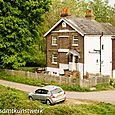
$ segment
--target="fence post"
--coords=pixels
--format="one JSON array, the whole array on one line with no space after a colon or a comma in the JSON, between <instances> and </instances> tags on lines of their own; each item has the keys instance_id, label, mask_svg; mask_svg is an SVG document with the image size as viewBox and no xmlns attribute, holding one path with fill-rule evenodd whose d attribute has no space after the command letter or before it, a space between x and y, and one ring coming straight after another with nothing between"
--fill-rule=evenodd
<instances>
[{"instance_id":1,"label":"fence post","mask_svg":"<svg viewBox=\"0 0 115 115\"><path fill-rule=\"evenodd\" d=\"M59 76L60 80L59 78L59 83L61 83L62 82L61 77L62 76Z\"/></svg>"},{"instance_id":2,"label":"fence post","mask_svg":"<svg viewBox=\"0 0 115 115\"><path fill-rule=\"evenodd\" d=\"M27 77L29 77L29 71L27 71Z\"/></svg>"},{"instance_id":3,"label":"fence post","mask_svg":"<svg viewBox=\"0 0 115 115\"><path fill-rule=\"evenodd\" d=\"M71 77L69 77L69 82L71 85Z\"/></svg>"},{"instance_id":4,"label":"fence post","mask_svg":"<svg viewBox=\"0 0 115 115\"><path fill-rule=\"evenodd\" d=\"M14 70L11 70L11 73L14 77Z\"/></svg>"},{"instance_id":5,"label":"fence post","mask_svg":"<svg viewBox=\"0 0 115 115\"><path fill-rule=\"evenodd\" d=\"M38 79L38 75L36 71L35 74L35 78Z\"/></svg>"},{"instance_id":6,"label":"fence post","mask_svg":"<svg viewBox=\"0 0 115 115\"><path fill-rule=\"evenodd\" d=\"M83 83L84 85L83 81L84 83L83 79L80 79L80 84L79 82L80 87L83 87Z\"/></svg>"}]
</instances>

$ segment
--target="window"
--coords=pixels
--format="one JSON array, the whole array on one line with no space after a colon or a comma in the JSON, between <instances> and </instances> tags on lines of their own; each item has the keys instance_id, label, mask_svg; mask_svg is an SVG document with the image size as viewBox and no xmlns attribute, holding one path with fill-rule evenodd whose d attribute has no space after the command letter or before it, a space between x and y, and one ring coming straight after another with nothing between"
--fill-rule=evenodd
<instances>
[{"instance_id":1,"label":"window","mask_svg":"<svg viewBox=\"0 0 115 115\"><path fill-rule=\"evenodd\" d=\"M78 46L78 36L73 36L73 41L72 46Z\"/></svg>"},{"instance_id":2,"label":"window","mask_svg":"<svg viewBox=\"0 0 115 115\"><path fill-rule=\"evenodd\" d=\"M41 94L48 94L48 91L44 89L42 89L41 92Z\"/></svg>"},{"instance_id":3,"label":"window","mask_svg":"<svg viewBox=\"0 0 115 115\"><path fill-rule=\"evenodd\" d=\"M56 36L52 36L52 45L57 45L57 37Z\"/></svg>"},{"instance_id":4,"label":"window","mask_svg":"<svg viewBox=\"0 0 115 115\"><path fill-rule=\"evenodd\" d=\"M52 57L52 62L53 64L57 64L57 54L53 54Z\"/></svg>"},{"instance_id":5,"label":"window","mask_svg":"<svg viewBox=\"0 0 115 115\"><path fill-rule=\"evenodd\" d=\"M41 89L37 89L35 92L35 93L40 94L41 94Z\"/></svg>"},{"instance_id":6,"label":"window","mask_svg":"<svg viewBox=\"0 0 115 115\"><path fill-rule=\"evenodd\" d=\"M58 88L55 89L51 91L52 94L56 94L62 92L62 89Z\"/></svg>"}]
</instances>

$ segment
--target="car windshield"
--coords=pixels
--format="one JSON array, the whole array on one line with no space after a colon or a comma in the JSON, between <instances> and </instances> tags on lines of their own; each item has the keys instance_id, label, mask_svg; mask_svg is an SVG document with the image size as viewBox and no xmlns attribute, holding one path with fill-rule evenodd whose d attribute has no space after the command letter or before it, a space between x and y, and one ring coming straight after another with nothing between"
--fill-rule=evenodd
<instances>
[{"instance_id":1,"label":"car windshield","mask_svg":"<svg viewBox=\"0 0 115 115\"><path fill-rule=\"evenodd\" d=\"M58 88L55 89L51 91L52 94L56 94L62 92L62 89Z\"/></svg>"}]
</instances>

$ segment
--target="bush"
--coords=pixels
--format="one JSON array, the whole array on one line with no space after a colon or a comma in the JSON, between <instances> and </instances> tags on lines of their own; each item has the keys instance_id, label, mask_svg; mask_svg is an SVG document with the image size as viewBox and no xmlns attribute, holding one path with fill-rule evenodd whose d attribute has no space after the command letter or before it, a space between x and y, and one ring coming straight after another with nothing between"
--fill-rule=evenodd
<instances>
[{"instance_id":1,"label":"bush","mask_svg":"<svg viewBox=\"0 0 115 115\"><path fill-rule=\"evenodd\" d=\"M18 90L7 87L0 86L0 109L17 109L17 110L22 109L26 109L35 110L33 109L42 110L40 109L44 110L40 113L35 113L31 115L105 115L111 114L109 115L114 115L115 111L115 105L103 103L97 103L97 104L92 102L91 104L72 105L58 104L57 104L54 106L45 105L41 103L38 101L31 101L26 97L28 97L26 93ZM22 115L30 115L29 113L25 113ZM6 114L9 115L13 115L11 114ZM13 114L16 115L18 114Z\"/></svg>"},{"instance_id":2,"label":"bush","mask_svg":"<svg viewBox=\"0 0 115 115\"><path fill-rule=\"evenodd\" d=\"M14 76L10 75L5 72L0 72L0 79L2 79L15 82L26 84L31 85L38 86L42 86L44 82L45 81L39 80L37 80L30 78L18 76Z\"/></svg>"},{"instance_id":3,"label":"bush","mask_svg":"<svg viewBox=\"0 0 115 115\"><path fill-rule=\"evenodd\" d=\"M1 110L6 109L17 109L15 110L28 109L32 110L35 109L42 109L40 108L44 106L44 105L38 101L31 101L28 99L28 95L25 93L21 91L18 91L18 90L7 87L0 86L0 108ZM25 114L28 115L30 114Z\"/></svg>"},{"instance_id":4,"label":"bush","mask_svg":"<svg viewBox=\"0 0 115 115\"><path fill-rule=\"evenodd\" d=\"M46 81L41 80L37 80L30 78L23 77L19 76L13 76L9 75L5 72L0 72L0 79L2 79L15 82L26 84L31 85L38 86L42 86L46 84L46 85L49 83L44 82ZM56 85L62 87L64 90L69 91L79 91L83 92L86 91L90 91L89 88L82 88L78 85L74 84L76 85L66 84L60 84L56 83L53 81L52 80L49 84L52 85Z\"/></svg>"},{"instance_id":5,"label":"bush","mask_svg":"<svg viewBox=\"0 0 115 115\"><path fill-rule=\"evenodd\" d=\"M96 89L100 91L101 90L103 90L112 89L112 88L109 83L104 83L106 84L98 84L96 85Z\"/></svg>"},{"instance_id":6,"label":"bush","mask_svg":"<svg viewBox=\"0 0 115 115\"><path fill-rule=\"evenodd\" d=\"M70 84L55 84L53 85L57 85L63 88L64 90L69 91L73 91L86 92L90 91L90 89L88 88L84 88L86 87L82 88L81 89L80 85L74 84L76 85L72 84L74 85Z\"/></svg>"},{"instance_id":7,"label":"bush","mask_svg":"<svg viewBox=\"0 0 115 115\"><path fill-rule=\"evenodd\" d=\"M59 105L45 108L45 109L42 114L45 115L114 115L115 111L115 105L108 104L102 103L98 103L100 104L94 104L84 105L86 104L79 105L69 106Z\"/></svg>"},{"instance_id":8,"label":"bush","mask_svg":"<svg viewBox=\"0 0 115 115\"><path fill-rule=\"evenodd\" d=\"M43 80L38 80L30 78L25 77L17 76L8 75L8 74L4 72L0 72L0 79L2 79L15 82L26 84L31 85L38 86L42 86L50 84L51 85L56 85L61 87L66 91L74 91L85 92L92 91L88 88L84 88L86 87L82 88L84 87L80 87L80 85L74 84L64 84L54 83L56 82L52 80L52 81L48 83ZM113 89L110 84L100 84L96 85L96 90L100 90L98 91L104 90Z\"/></svg>"},{"instance_id":9,"label":"bush","mask_svg":"<svg viewBox=\"0 0 115 115\"><path fill-rule=\"evenodd\" d=\"M115 79L110 79L110 85L114 87L115 89Z\"/></svg>"}]
</instances>

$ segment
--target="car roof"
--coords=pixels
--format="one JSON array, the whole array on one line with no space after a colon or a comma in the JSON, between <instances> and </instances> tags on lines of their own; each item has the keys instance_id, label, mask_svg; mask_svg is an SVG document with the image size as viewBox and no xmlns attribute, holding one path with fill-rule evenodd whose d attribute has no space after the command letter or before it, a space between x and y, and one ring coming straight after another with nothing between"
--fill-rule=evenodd
<instances>
[{"instance_id":1,"label":"car roof","mask_svg":"<svg viewBox=\"0 0 115 115\"><path fill-rule=\"evenodd\" d=\"M50 91L56 89L56 88L60 88L60 87L52 85L50 85L42 87L42 89L45 89Z\"/></svg>"}]
</instances>

